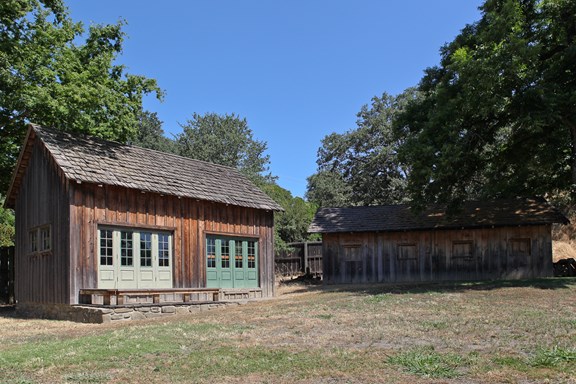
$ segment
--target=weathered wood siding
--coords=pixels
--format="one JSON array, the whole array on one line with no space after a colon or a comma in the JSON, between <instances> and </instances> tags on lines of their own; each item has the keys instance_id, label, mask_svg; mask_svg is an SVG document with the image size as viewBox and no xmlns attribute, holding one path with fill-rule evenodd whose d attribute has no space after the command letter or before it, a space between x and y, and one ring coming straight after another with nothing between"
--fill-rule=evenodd
<instances>
[{"instance_id":1,"label":"weathered wood siding","mask_svg":"<svg viewBox=\"0 0 576 384\"><path fill-rule=\"evenodd\" d=\"M416 282L422 281L453 280L510 279L552 276L552 246L550 225L536 226L403 232L323 234L323 279L327 283Z\"/></svg>"},{"instance_id":2,"label":"weathered wood siding","mask_svg":"<svg viewBox=\"0 0 576 384\"><path fill-rule=\"evenodd\" d=\"M30 162L22 182L15 206L16 214L15 291L15 299L20 303L69 303L70 297L69 280L73 271L69 267L69 244L68 240L69 224L69 206L67 196L67 190L68 182L58 170L51 157L43 146L36 142L27 156L30 156ZM29 231L37 226L51 225L52 249L47 252L29 253Z\"/></svg>"},{"instance_id":3,"label":"weathered wood siding","mask_svg":"<svg viewBox=\"0 0 576 384\"><path fill-rule=\"evenodd\" d=\"M177 197L142 192L127 188L72 183L70 190L71 202L70 220L71 242L71 268L76 271L73 277L70 290L72 303L77 302L79 288L97 288L98 254L97 233L98 225L126 226L173 231L173 284L175 288L206 287L205 234L217 234L258 239L259 248L259 281L263 296L274 296L273 225L273 212Z\"/></svg>"}]
</instances>

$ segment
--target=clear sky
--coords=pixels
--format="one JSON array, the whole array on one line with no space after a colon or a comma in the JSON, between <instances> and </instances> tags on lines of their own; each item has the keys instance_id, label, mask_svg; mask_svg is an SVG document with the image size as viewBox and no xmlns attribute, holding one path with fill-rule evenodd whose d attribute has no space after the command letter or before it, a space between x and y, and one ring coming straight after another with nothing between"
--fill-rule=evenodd
<instances>
[{"instance_id":1,"label":"clear sky","mask_svg":"<svg viewBox=\"0 0 576 384\"><path fill-rule=\"evenodd\" d=\"M127 72L154 78L167 95L162 103L150 98L145 99L145 109L157 113L168 136L181 132L180 123L184 123L195 113L234 113L247 119L256 139L267 142L272 174L279 177L278 184L303 198L306 188L306 178L316 172L316 154L323 138L333 132L342 133L354 128L358 111L375 96L386 92L394 95L419 82L426 67L438 64L440 47L454 38L464 26L480 18L480 0L293 0L289 1L273 0L65 0L75 21L83 21L84 25L114 23L121 19L127 20L124 51L118 62L127 66Z\"/></svg>"}]
</instances>

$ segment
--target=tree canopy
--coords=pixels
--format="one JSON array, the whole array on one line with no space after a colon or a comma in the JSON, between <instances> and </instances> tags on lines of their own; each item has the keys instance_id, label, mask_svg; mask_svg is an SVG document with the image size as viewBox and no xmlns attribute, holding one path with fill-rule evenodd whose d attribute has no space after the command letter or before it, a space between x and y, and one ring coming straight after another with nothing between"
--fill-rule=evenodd
<instances>
[{"instance_id":1,"label":"tree canopy","mask_svg":"<svg viewBox=\"0 0 576 384\"><path fill-rule=\"evenodd\" d=\"M83 132L104 138L125 141L136 134L143 94L154 93L159 97L163 96L155 81L142 76L127 74L124 67L114 63L121 51L124 35L122 28L123 22L111 25L92 25L86 36L82 24L72 21L62 0L11 0L0 2L0 192L7 189L27 124L31 122L73 132Z\"/></svg>"},{"instance_id":2,"label":"tree canopy","mask_svg":"<svg viewBox=\"0 0 576 384\"><path fill-rule=\"evenodd\" d=\"M165 136L165 133L162 127L162 123L159 119L156 112L142 111L138 117L139 122L138 123L137 132L132 141L133 144L141 147L169 153L176 153L177 151L174 141Z\"/></svg>"},{"instance_id":3,"label":"tree canopy","mask_svg":"<svg viewBox=\"0 0 576 384\"><path fill-rule=\"evenodd\" d=\"M395 123L396 130L407 139L400 151L401 161L411 166L408 189L415 205L433 201L452 203L472 198L548 195L571 192L575 202L576 189L576 2L569 0L488 0L481 6L482 16L478 22L465 27L453 41L442 48L440 65L427 69L418 87L422 97L411 102Z\"/></svg>"},{"instance_id":4,"label":"tree canopy","mask_svg":"<svg viewBox=\"0 0 576 384\"><path fill-rule=\"evenodd\" d=\"M15 219L12 210L4 208L4 201L5 197L0 193L0 247L12 246L14 244L15 228L14 229Z\"/></svg>"},{"instance_id":5,"label":"tree canopy","mask_svg":"<svg viewBox=\"0 0 576 384\"><path fill-rule=\"evenodd\" d=\"M177 152L181 155L196 159L236 168L258 184L269 181L274 179L269 172L269 166L270 162L269 155L265 154L267 147L266 142L256 140L253 136L253 132L249 127L246 119L233 114L220 115L215 113L208 113L204 115L194 113L191 119L181 125L183 132L177 136L176 141Z\"/></svg>"},{"instance_id":6,"label":"tree canopy","mask_svg":"<svg viewBox=\"0 0 576 384\"><path fill-rule=\"evenodd\" d=\"M333 133L322 139L322 145L318 151L318 172L308 178L307 199L321 206L373 205L405 202L405 189L409 168L399 161L398 152L404 141L404 137L395 133L392 125L397 114L403 110L408 102L416 99L418 93L413 89L409 89L395 97L385 93L380 97L374 97L370 106L365 105L357 115L357 128L342 134Z\"/></svg>"}]
</instances>

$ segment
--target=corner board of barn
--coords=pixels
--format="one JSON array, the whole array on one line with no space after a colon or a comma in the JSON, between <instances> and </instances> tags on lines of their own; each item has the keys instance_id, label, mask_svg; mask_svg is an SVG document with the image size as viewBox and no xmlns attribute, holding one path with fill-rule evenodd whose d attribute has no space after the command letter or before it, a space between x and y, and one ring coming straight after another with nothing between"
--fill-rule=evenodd
<instances>
[{"instance_id":1,"label":"corner board of barn","mask_svg":"<svg viewBox=\"0 0 576 384\"><path fill-rule=\"evenodd\" d=\"M75 136L36 126L30 126L5 203L16 212L15 293L18 311L33 316L60 318L70 317L82 321L106 320L149 317L218 307L227 301L272 297L274 293L274 256L273 215L280 207L235 169L141 148L83 136Z\"/></svg>"}]
</instances>

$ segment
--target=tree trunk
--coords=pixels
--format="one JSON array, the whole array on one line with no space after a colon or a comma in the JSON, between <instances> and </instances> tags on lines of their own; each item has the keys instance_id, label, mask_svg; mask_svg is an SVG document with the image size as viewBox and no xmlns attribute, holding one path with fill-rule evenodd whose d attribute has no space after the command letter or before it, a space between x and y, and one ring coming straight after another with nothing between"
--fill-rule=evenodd
<instances>
[{"instance_id":1,"label":"tree trunk","mask_svg":"<svg viewBox=\"0 0 576 384\"><path fill-rule=\"evenodd\" d=\"M565 122L568 126L570 130L571 136L571 159L570 163L571 171L571 183L570 188L571 200L572 204L576 205L576 124L573 123L565 118Z\"/></svg>"}]
</instances>

